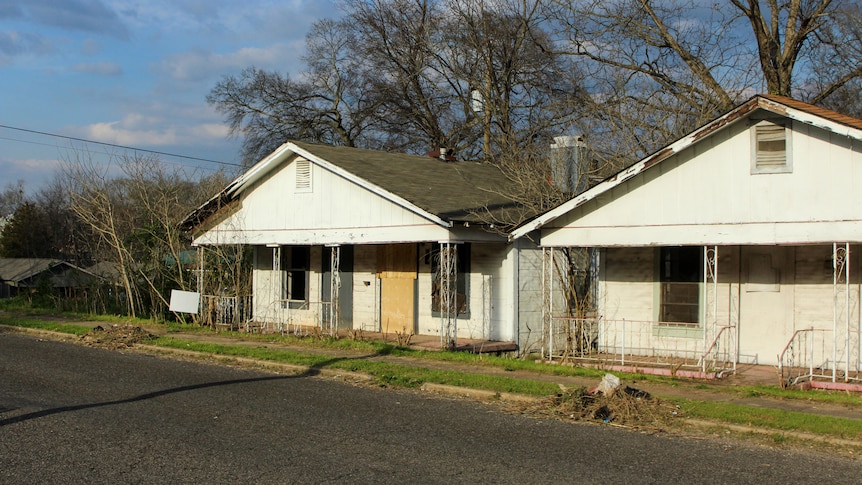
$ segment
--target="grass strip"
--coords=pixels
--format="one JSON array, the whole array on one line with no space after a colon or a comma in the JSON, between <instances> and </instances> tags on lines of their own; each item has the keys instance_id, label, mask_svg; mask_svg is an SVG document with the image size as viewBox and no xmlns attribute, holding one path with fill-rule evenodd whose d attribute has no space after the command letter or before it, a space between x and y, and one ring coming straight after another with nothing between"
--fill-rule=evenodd
<instances>
[{"instance_id":1,"label":"grass strip","mask_svg":"<svg viewBox=\"0 0 862 485\"><path fill-rule=\"evenodd\" d=\"M319 354L276 349L203 343L170 337L160 337L151 344L163 347L188 350L216 355L250 358L266 361L307 366L320 369L326 368L368 374L380 384L410 388L416 388L425 383L433 383L482 389L498 392L505 392L535 395L549 395L559 390L557 384L500 376L495 376L388 363L372 360L376 356L385 354L372 354L356 357L335 357Z\"/></svg>"},{"instance_id":2,"label":"grass strip","mask_svg":"<svg viewBox=\"0 0 862 485\"><path fill-rule=\"evenodd\" d=\"M38 319L14 317L4 317L0 321L0 325L6 325L24 328L37 329L64 333L81 336L87 333L93 329L88 326L49 321Z\"/></svg>"},{"instance_id":3,"label":"grass strip","mask_svg":"<svg viewBox=\"0 0 862 485\"><path fill-rule=\"evenodd\" d=\"M719 422L751 426L758 428L766 428L782 431L795 431L846 439L862 439L862 421L849 419L768 408L759 408L726 402L698 401L682 399L670 399L679 406L684 416Z\"/></svg>"}]
</instances>

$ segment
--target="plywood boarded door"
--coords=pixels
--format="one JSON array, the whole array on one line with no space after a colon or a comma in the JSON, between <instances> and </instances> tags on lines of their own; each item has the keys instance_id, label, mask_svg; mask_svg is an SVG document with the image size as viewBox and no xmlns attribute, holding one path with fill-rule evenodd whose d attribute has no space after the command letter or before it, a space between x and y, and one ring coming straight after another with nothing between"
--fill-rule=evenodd
<instances>
[{"instance_id":1,"label":"plywood boarded door","mask_svg":"<svg viewBox=\"0 0 862 485\"><path fill-rule=\"evenodd\" d=\"M378 274L381 284L380 304L381 322L381 330L386 333L393 333L397 331L415 331L415 284L417 276L417 248L415 244L392 244L378 247L377 260Z\"/></svg>"},{"instance_id":2,"label":"plywood boarded door","mask_svg":"<svg viewBox=\"0 0 862 485\"><path fill-rule=\"evenodd\" d=\"M777 364L778 356L792 335L793 323L795 265L791 248L776 246L763 246L761 247L743 247L741 252L742 260L742 285L740 297L739 344L739 362L773 365Z\"/></svg>"}]
</instances>

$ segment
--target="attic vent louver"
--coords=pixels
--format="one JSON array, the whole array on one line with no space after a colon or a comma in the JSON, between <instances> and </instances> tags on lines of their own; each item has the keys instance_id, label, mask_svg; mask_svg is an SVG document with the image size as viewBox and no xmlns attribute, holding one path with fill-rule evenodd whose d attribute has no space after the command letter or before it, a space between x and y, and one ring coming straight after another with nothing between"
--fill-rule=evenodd
<instances>
[{"instance_id":1,"label":"attic vent louver","mask_svg":"<svg viewBox=\"0 0 862 485\"><path fill-rule=\"evenodd\" d=\"M752 131L752 168L751 173L786 173L792 171L790 135L792 131L782 122L777 122L765 120L754 124Z\"/></svg>"},{"instance_id":2,"label":"attic vent louver","mask_svg":"<svg viewBox=\"0 0 862 485\"><path fill-rule=\"evenodd\" d=\"M298 160L296 163L296 190L306 192L311 191L312 186L311 183L311 163L307 160Z\"/></svg>"}]
</instances>

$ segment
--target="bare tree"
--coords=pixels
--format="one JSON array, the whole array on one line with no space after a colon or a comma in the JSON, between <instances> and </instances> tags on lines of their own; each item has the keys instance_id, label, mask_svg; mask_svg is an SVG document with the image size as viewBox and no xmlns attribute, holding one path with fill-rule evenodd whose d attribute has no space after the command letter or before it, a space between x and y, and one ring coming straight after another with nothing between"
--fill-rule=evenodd
<instances>
[{"instance_id":1,"label":"bare tree","mask_svg":"<svg viewBox=\"0 0 862 485\"><path fill-rule=\"evenodd\" d=\"M14 183L7 183L0 194L0 219L10 217L25 200L24 187L24 180L19 180Z\"/></svg>"},{"instance_id":2,"label":"bare tree","mask_svg":"<svg viewBox=\"0 0 862 485\"><path fill-rule=\"evenodd\" d=\"M830 0L732 0L728 3L706 4L689 0L623 0L576 2L553 0L559 36L567 40L564 49L583 60L582 67L594 84L587 86L592 95L590 115L584 118L584 131L591 134L594 148L616 164L624 164L651 152L675 138L728 110L752 93L763 92L797 97L814 102L822 102L846 84L854 82L862 74L857 63L842 64L838 59L850 60L844 40L853 38L841 22L846 12L841 3ZM817 84L801 73L825 72L826 60L831 68ZM614 132L626 134L622 136L607 136Z\"/></svg>"},{"instance_id":3,"label":"bare tree","mask_svg":"<svg viewBox=\"0 0 862 485\"><path fill-rule=\"evenodd\" d=\"M148 314L154 317L161 315L168 308L168 294L171 289L191 289L193 285L188 273L195 263L185 252L188 246L188 239L178 226L183 217L225 183L225 176L220 173L197 180L180 167L170 168L156 158L148 156L118 156L108 166L95 163L86 153L76 152L64 166L73 212L89 229L107 251L101 255L113 263L124 291L128 315Z\"/></svg>"},{"instance_id":4,"label":"bare tree","mask_svg":"<svg viewBox=\"0 0 862 485\"><path fill-rule=\"evenodd\" d=\"M464 158L494 161L499 154L544 136L546 140L568 128L579 105L571 100L581 95L578 73L569 58L555 54L549 34L542 27L541 2L534 0L369 0L347 0L345 17L337 22L326 20L316 23L307 40L306 70L293 80L284 75L249 69L239 77L226 76L211 92L207 99L226 115L233 133L244 135L247 155L256 154L292 138L331 144L420 153L444 147Z\"/></svg>"},{"instance_id":5,"label":"bare tree","mask_svg":"<svg viewBox=\"0 0 862 485\"><path fill-rule=\"evenodd\" d=\"M119 281L124 290L127 314L132 317L136 317L138 308L138 288L134 285L133 272L134 260L126 247L125 238L131 232L133 227L131 219L128 215L128 207L117 185L113 183L104 169L93 162L92 158L81 152L74 152L73 157L67 161L64 169L71 201L71 208L76 215L93 233L99 241L107 247L110 255L109 260L113 262L118 274Z\"/></svg>"}]
</instances>

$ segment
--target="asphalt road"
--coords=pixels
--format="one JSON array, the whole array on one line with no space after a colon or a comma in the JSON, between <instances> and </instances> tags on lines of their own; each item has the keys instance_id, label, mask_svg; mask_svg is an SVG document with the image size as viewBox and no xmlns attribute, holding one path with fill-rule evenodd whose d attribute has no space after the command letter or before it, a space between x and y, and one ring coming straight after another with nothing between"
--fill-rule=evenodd
<instances>
[{"instance_id":1,"label":"asphalt road","mask_svg":"<svg viewBox=\"0 0 862 485\"><path fill-rule=\"evenodd\" d=\"M607 427L575 424L503 414L492 406L470 401L442 399L410 392L359 387L314 376L288 376L90 348L6 332L0 333L0 483L521 483L858 483L862 474L862 461L801 452L776 450L736 443L645 434Z\"/></svg>"}]
</instances>

